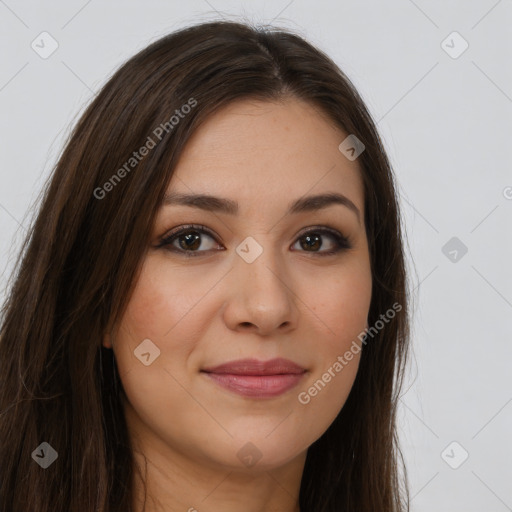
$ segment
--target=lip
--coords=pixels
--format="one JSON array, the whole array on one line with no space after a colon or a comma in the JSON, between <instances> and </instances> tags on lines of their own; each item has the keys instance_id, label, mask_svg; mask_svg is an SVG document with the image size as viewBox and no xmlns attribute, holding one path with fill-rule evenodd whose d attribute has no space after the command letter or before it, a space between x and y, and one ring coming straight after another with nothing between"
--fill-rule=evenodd
<instances>
[{"instance_id":1,"label":"lip","mask_svg":"<svg viewBox=\"0 0 512 512\"><path fill-rule=\"evenodd\" d=\"M305 369L292 361L281 358L277 358L266 361L261 361L254 359L244 359L226 363L213 367L205 368L201 370L208 377L224 388L243 396L258 398L274 397L282 394L296 386L306 373Z\"/></svg>"}]
</instances>

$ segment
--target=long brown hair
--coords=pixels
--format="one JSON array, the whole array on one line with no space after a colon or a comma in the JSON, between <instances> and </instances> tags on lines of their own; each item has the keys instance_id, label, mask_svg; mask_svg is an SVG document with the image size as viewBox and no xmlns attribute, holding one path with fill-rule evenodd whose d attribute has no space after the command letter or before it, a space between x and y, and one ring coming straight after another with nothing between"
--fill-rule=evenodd
<instances>
[{"instance_id":1,"label":"long brown hair","mask_svg":"<svg viewBox=\"0 0 512 512\"><path fill-rule=\"evenodd\" d=\"M273 27L256 27L238 22L216 21L188 27L159 39L123 64L102 88L76 124L45 188L38 213L24 242L3 309L0 336L0 510L12 512L132 512L134 461L120 398L123 392L112 351L102 347L102 338L122 316L138 276L149 243L152 224L182 150L193 132L209 115L236 99L249 98L270 101L293 97L307 101L346 132L363 141L366 149L358 158L364 180L366 229L374 284L368 322L371 327L397 302L402 309L364 346L356 379L345 405L331 426L308 450L299 496L301 512L400 512L409 508L406 472L399 474L404 461L398 445L395 415L407 357L409 338L409 307L400 215L392 170L375 125L356 89L335 63L296 34ZM31 455L45 441L59 454L51 466L44 470ZM135 151L150 144L148 137L155 143L148 153L133 160ZM169 121L180 110L179 122Z\"/></svg>"}]
</instances>

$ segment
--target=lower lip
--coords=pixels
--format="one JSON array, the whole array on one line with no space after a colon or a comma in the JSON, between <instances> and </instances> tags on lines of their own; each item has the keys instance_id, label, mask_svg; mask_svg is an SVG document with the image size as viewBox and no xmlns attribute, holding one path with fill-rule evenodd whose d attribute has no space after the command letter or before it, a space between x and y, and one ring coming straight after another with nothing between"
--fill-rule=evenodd
<instances>
[{"instance_id":1,"label":"lower lip","mask_svg":"<svg viewBox=\"0 0 512 512\"><path fill-rule=\"evenodd\" d=\"M285 374L257 376L226 374L205 373L221 386L240 395L259 398L274 397L282 394L296 386L302 378L305 373L297 374Z\"/></svg>"}]
</instances>

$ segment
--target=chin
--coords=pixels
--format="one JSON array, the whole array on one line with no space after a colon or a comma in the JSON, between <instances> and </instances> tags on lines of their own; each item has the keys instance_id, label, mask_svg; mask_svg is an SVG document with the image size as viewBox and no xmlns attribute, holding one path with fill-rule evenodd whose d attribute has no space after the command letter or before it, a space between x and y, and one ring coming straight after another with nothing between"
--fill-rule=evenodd
<instances>
[{"instance_id":1,"label":"chin","mask_svg":"<svg viewBox=\"0 0 512 512\"><path fill-rule=\"evenodd\" d=\"M234 439L233 443L235 454L234 465L239 469L245 469L253 471L266 471L280 467L290 462L299 456L307 450L307 446L300 444L300 440L295 440L284 432L278 434L267 436L267 432L260 434L252 437L246 436L240 439Z\"/></svg>"}]
</instances>

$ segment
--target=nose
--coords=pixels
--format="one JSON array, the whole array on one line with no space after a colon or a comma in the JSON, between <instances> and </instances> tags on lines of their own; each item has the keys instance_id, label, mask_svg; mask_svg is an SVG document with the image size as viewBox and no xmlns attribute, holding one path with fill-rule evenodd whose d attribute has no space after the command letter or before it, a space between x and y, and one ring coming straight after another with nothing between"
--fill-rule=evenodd
<instances>
[{"instance_id":1,"label":"nose","mask_svg":"<svg viewBox=\"0 0 512 512\"><path fill-rule=\"evenodd\" d=\"M293 279L286 270L282 261L278 261L270 249L264 249L260 256L250 264L236 254L233 264L234 268L228 273L230 281L228 286L229 296L223 312L226 325L233 330L241 332L253 331L263 336L287 333L297 328L299 313L297 303L299 299L294 291Z\"/></svg>"}]
</instances>

